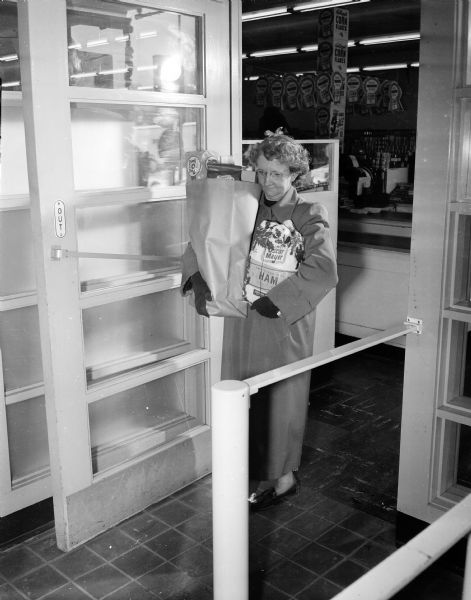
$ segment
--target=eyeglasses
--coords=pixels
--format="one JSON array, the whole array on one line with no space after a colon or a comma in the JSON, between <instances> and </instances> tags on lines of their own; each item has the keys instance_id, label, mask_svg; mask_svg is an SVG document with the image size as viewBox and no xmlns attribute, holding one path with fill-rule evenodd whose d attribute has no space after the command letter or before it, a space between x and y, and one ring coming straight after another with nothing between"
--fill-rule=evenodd
<instances>
[{"instance_id":1,"label":"eyeglasses","mask_svg":"<svg viewBox=\"0 0 471 600\"><path fill-rule=\"evenodd\" d=\"M265 181L269 177L275 182L280 182L284 179L289 177L291 173L282 173L274 171L269 171L269 172L262 170L256 170L256 174L258 179L261 181Z\"/></svg>"}]
</instances>

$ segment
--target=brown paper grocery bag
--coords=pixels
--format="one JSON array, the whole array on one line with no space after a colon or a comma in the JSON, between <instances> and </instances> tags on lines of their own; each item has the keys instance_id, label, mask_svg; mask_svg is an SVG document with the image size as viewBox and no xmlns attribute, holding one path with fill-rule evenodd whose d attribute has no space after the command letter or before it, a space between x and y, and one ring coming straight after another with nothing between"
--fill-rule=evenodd
<instances>
[{"instance_id":1,"label":"brown paper grocery bag","mask_svg":"<svg viewBox=\"0 0 471 600\"><path fill-rule=\"evenodd\" d=\"M211 291L214 300L207 302L208 315L215 316L246 317L248 304L243 298L243 286L247 260L261 192L261 188L258 184L227 179L202 179L188 182L186 187L187 193L190 243L196 255L199 269Z\"/></svg>"}]
</instances>

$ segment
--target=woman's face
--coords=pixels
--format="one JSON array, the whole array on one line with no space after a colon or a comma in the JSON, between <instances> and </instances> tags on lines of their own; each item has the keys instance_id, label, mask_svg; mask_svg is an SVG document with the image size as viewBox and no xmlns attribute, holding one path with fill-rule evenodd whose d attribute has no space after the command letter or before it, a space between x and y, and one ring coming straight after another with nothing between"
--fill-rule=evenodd
<instances>
[{"instance_id":1,"label":"woman's face","mask_svg":"<svg viewBox=\"0 0 471 600\"><path fill-rule=\"evenodd\" d=\"M266 198L270 201L278 201L284 196L291 186L297 174L290 173L288 166L276 159L268 160L263 154L257 158L256 167L257 179L263 189Z\"/></svg>"}]
</instances>

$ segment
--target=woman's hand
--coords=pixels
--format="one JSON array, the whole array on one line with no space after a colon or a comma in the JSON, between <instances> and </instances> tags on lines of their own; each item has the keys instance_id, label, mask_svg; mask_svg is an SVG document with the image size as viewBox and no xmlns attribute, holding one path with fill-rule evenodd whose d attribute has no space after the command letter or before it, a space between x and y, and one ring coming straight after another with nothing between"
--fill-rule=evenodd
<instances>
[{"instance_id":1,"label":"woman's hand","mask_svg":"<svg viewBox=\"0 0 471 600\"><path fill-rule=\"evenodd\" d=\"M197 313L204 316L209 317L206 306L206 301L212 300L212 295L210 290L206 282L199 271L191 275L191 282L195 297L195 306Z\"/></svg>"},{"instance_id":2,"label":"woman's hand","mask_svg":"<svg viewBox=\"0 0 471 600\"><path fill-rule=\"evenodd\" d=\"M281 313L276 305L270 300L268 296L263 296L252 303L250 309L255 310L261 315L268 318L275 318L279 317Z\"/></svg>"}]
</instances>

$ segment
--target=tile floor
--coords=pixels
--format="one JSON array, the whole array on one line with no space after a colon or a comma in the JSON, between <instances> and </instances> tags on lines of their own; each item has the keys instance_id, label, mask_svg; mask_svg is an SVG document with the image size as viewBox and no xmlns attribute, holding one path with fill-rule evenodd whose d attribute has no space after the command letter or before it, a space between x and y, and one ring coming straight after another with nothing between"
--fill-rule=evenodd
<instances>
[{"instance_id":1,"label":"tile floor","mask_svg":"<svg viewBox=\"0 0 471 600\"><path fill-rule=\"evenodd\" d=\"M396 549L396 495L403 367L403 352L389 347L378 347L313 372L312 393L302 466L300 493L271 510L250 516L250 600L328 600ZM95 599L120 600L211 600L212 591L211 479L207 477L68 554L61 553L56 547L51 523L36 524L35 531L0 547L0 600L76 600ZM458 570L440 565L434 567L395 597L399 600L459 600L463 580Z\"/></svg>"}]
</instances>

